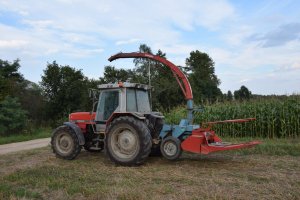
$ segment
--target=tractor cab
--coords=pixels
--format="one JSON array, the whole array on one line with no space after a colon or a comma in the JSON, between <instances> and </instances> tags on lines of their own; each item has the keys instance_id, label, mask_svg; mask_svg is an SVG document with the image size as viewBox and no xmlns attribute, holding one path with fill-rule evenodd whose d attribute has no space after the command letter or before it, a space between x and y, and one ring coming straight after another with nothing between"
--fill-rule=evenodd
<instances>
[{"instance_id":1,"label":"tractor cab","mask_svg":"<svg viewBox=\"0 0 300 200\"><path fill-rule=\"evenodd\" d=\"M120 82L118 83L108 84L104 84L97 86L100 90L99 98L96 113L96 117L95 121L104 122L108 120L114 112L121 113L132 112L144 114L143 113L151 113L151 108L149 99L149 95L148 90L151 88L147 85L139 84L135 83L123 82L125 83Z\"/></svg>"},{"instance_id":2,"label":"tractor cab","mask_svg":"<svg viewBox=\"0 0 300 200\"><path fill-rule=\"evenodd\" d=\"M100 90L96 112L95 120L96 128L97 132L105 133L106 128L106 124L111 121L116 117L127 115L130 115L141 120L156 118L164 118L161 114L156 112L152 112L149 97L149 93L150 87L147 85L135 83L123 82L114 83L98 85L98 89Z\"/></svg>"}]
</instances>

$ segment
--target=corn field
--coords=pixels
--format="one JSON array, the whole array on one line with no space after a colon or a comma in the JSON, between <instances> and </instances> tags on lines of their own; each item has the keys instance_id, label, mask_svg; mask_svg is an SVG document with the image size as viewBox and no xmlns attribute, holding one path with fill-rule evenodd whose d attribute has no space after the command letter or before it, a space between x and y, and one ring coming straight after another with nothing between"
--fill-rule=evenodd
<instances>
[{"instance_id":1,"label":"corn field","mask_svg":"<svg viewBox=\"0 0 300 200\"><path fill-rule=\"evenodd\" d=\"M194 112L194 124L200 124L203 122L245 118L256 118L255 121L244 123L231 123L214 125L213 128L219 136L240 137L253 137L276 138L300 137L300 96L294 96L279 99L275 98L271 99L254 100L246 102L240 102L222 103L206 106L205 107L203 112ZM186 111L184 107L179 107L168 113L164 114L168 123L178 123L180 119L186 117Z\"/></svg>"}]
</instances>

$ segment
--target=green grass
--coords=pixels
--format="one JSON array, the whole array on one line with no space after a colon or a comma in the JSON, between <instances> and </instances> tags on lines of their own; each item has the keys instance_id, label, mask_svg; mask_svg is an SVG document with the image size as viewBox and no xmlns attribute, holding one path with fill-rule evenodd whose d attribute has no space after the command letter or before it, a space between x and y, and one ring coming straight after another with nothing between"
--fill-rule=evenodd
<instances>
[{"instance_id":1,"label":"green grass","mask_svg":"<svg viewBox=\"0 0 300 200\"><path fill-rule=\"evenodd\" d=\"M84 151L74 160L70 161L56 158L48 147L40 149L9 155L0 156L0 199L148 199L268 199L297 199L300 195L299 189L300 185L300 156L279 155L252 154L246 154L234 151L213 154L209 155L183 154L180 160L171 162L161 157L149 157L144 165L137 167L123 167L114 165L103 153L91 153ZM288 141L265 141L266 146L273 144L288 144ZM284 145L279 149L285 149Z\"/></svg>"},{"instance_id":2,"label":"green grass","mask_svg":"<svg viewBox=\"0 0 300 200\"><path fill-rule=\"evenodd\" d=\"M51 132L52 132L50 128L41 128L36 130L32 133L28 134L21 134L15 135L13 134L9 136L0 136L0 145L2 144L6 144L10 143L26 141L36 139L42 138L46 138L51 136Z\"/></svg>"},{"instance_id":3,"label":"green grass","mask_svg":"<svg viewBox=\"0 0 300 200\"><path fill-rule=\"evenodd\" d=\"M263 142L253 148L243 149L232 151L236 154L245 155L256 154L265 155L282 156L286 155L295 156L300 156L300 138L279 138L271 139L263 138L265 139L259 138L251 138L247 137L243 138L236 138L224 137L226 138L222 138L222 140L227 142L238 143L256 140Z\"/></svg>"},{"instance_id":4,"label":"green grass","mask_svg":"<svg viewBox=\"0 0 300 200\"><path fill-rule=\"evenodd\" d=\"M0 195L2 192L2 196L1 194L0 199L7 199L12 196L14 196L18 198L22 198L37 199L41 199L41 195L39 193L29 190L24 187L20 186L15 187L12 185L8 185L4 183L0 183Z\"/></svg>"}]
</instances>

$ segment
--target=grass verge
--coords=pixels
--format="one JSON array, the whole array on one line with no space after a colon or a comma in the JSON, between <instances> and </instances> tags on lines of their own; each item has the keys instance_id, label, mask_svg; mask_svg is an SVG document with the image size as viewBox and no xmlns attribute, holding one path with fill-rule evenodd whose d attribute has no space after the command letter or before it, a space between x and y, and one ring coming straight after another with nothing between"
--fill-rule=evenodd
<instances>
[{"instance_id":1,"label":"grass verge","mask_svg":"<svg viewBox=\"0 0 300 200\"><path fill-rule=\"evenodd\" d=\"M50 128L42 128L35 130L33 133L29 134L22 135L22 134L15 135L13 134L9 136L0 136L0 145L2 144L6 144L10 143L26 141L36 139L42 138L46 138L51 136L51 132L52 132Z\"/></svg>"}]
</instances>

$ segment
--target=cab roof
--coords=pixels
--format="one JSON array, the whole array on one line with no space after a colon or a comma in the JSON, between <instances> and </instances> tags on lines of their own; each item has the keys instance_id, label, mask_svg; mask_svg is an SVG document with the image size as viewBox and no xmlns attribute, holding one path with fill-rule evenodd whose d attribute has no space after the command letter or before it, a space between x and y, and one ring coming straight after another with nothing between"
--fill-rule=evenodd
<instances>
[{"instance_id":1,"label":"cab roof","mask_svg":"<svg viewBox=\"0 0 300 200\"><path fill-rule=\"evenodd\" d=\"M122 82L117 82L119 83L111 83L98 85L98 89L105 89L122 88L134 88L148 90L151 88L149 85L142 84L138 83Z\"/></svg>"}]
</instances>

